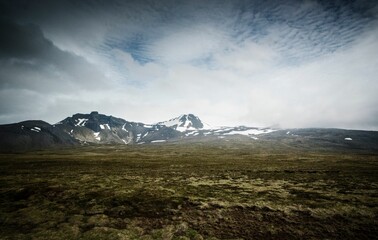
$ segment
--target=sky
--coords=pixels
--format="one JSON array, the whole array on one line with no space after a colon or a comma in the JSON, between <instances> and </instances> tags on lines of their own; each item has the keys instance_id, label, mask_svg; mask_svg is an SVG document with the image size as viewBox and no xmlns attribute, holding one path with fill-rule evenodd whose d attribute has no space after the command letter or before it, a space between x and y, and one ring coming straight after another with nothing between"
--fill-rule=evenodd
<instances>
[{"instance_id":1,"label":"sky","mask_svg":"<svg viewBox=\"0 0 378 240\"><path fill-rule=\"evenodd\" d=\"M354 0L345 1L302 0L272 1L268 0L160 1L75 0L59 1L0 0L0 125L30 119L41 119L53 124L76 113L88 113L95 111L137 122L154 123L170 119L189 112L197 115L202 121L215 126L229 126L244 125L248 126L292 128L317 127L378 130L378 1Z\"/></svg>"}]
</instances>

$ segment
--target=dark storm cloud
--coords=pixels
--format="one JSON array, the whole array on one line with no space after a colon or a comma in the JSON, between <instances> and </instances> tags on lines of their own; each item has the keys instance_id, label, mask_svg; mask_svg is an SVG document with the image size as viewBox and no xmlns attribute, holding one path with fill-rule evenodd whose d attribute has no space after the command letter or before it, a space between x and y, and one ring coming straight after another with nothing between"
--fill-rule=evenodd
<instances>
[{"instance_id":1,"label":"dark storm cloud","mask_svg":"<svg viewBox=\"0 0 378 240\"><path fill-rule=\"evenodd\" d=\"M23 58L30 59L44 57L53 47L52 43L43 37L43 34L37 26L33 25L22 26L15 23L8 19L1 18L0 21L1 36L0 41L0 58Z\"/></svg>"},{"instance_id":2,"label":"dark storm cloud","mask_svg":"<svg viewBox=\"0 0 378 240\"><path fill-rule=\"evenodd\" d=\"M46 38L40 28L34 24L19 24L8 18L0 18L0 114L0 121L7 122L20 118L19 116L35 115L35 118L41 118L34 113L44 112L48 106L53 106L57 99L66 96L75 96L84 89L88 91L106 88L109 84L107 83L103 73L85 59L70 52L62 50L55 46L54 43ZM22 117L25 119L30 117Z\"/></svg>"},{"instance_id":3,"label":"dark storm cloud","mask_svg":"<svg viewBox=\"0 0 378 240\"><path fill-rule=\"evenodd\" d=\"M49 40L45 38L39 27L31 24L25 25L18 24L8 19L0 19L0 58L1 64L0 83L2 88L21 88L32 89L36 91L47 91L58 92L64 89L73 89L77 87L84 87L90 89L102 88L105 83L102 74L93 66L84 59L74 54L59 49Z\"/></svg>"}]
</instances>

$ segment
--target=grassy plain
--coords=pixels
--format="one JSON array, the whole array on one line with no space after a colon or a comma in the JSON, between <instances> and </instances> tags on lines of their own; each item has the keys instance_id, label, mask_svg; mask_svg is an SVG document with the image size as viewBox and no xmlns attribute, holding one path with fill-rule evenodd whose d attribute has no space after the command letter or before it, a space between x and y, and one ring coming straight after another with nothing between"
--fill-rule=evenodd
<instances>
[{"instance_id":1,"label":"grassy plain","mask_svg":"<svg viewBox=\"0 0 378 240\"><path fill-rule=\"evenodd\" d=\"M207 143L173 144L169 143L140 146L89 146L63 150L30 152L21 154L0 154L0 239L233 239L375 239L378 235L378 154L364 153L275 149L274 147L265 148L248 144L223 142L215 144Z\"/></svg>"}]
</instances>

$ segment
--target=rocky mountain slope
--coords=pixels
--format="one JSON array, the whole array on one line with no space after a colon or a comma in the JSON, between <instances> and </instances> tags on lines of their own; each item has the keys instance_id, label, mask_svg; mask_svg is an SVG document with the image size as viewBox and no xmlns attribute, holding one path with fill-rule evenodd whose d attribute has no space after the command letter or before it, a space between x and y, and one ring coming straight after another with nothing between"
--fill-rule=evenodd
<instances>
[{"instance_id":1,"label":"rocky mountain slope","mask_svg":"<svg viewBox=\"0 0 378 240\"><path fill-rule=\"evenodd\" d=\"M154 124L148 124L133 122L95 112L87 114L78 113L53 125L40 121L27 121L19 123L4 125L0 125L0 152L24 151L32 149L42 149L50 147L60 147L90 144L144 144L168 142L175 142L186 143L202 141L255 141L261 144L283 146L294 148L299 147L303 148L348 149L366 149L378 151L378 132L335 129L280 129L248 127L244 126L230 127L212 127L204 123L196 116L192 114L185 114L172 119Z\"/></svg>"},{"instance_id":2,"label":"rocky mountain slope","mask_svg":"<svg viewBox=\"0 0 378 240\"><path fill-rule=\"evenodd\" d=\"M89 114L76 114L71 117L68 117L55 125L57 127L82 143L119 144L131 144L145 142L150 142L160 140L166 140L176 138L180 136L180 133L174 129L160 124L150 125L142 123L130 122L123 119L104 115L97 112L92 112Z\"/></svg>"}]
</instances>

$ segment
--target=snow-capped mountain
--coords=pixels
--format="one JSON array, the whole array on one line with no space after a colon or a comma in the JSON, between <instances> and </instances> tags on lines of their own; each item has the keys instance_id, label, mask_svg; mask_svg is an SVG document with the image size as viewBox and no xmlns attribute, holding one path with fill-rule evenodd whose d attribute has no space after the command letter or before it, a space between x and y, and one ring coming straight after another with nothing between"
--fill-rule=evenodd
<instances>
[{"instance_id":1,"label":"snow-capped mountain","mask_svg":"<svg viewBox=\"0 0 378 240\"><path fill-rule=\"evenodd\" d=\"M156 140L165 140L176 137L178 136L175 130L161 125L150 125L142 123L132 122L127 121L121 118L100 114L97 112L92 112L89 114L76 114L71 117L68 117L55 125L69 134L74 138L83 143L100 143L107 144L111 143L130 144L144 142L150 142Z\"/></svg>"},{"instance_id":2,"label":"snow-capped mountain","mask_svg":"<svg viewBox=\"0 0 378 240\"><path fill-rule=\"evenodd\" d=\"M124 119L105 115L94 111L88 114L77 113L53 125L46 123L41 124L37 121L30 121L24 124L20 123L11 125L11 127L4 125L2 129L6 131L12 141L5 140L3 146L7 145L7 142L12 142L16 145L22 143L21 139L28 139L30 146L41 146L58 145L61 143L69 142L69 144L142 144L181 140L212 136L219 136L242 135L257 139L256 135L272 132L272 129L263 129L243 127L228 127L210 128L205 124L196 116L192 114L185 114L172 119L154 124L147 124L135 122L131 122ZM16 138L20 140L13 141ZM40 143L33 143L36 141Z\"/></svg>"},{"instance_id":3,"label":"snow-capped mountain","mask_svg":"<svg viewBox=\"0 0 378 240\"><path fill-rule=\"evenodd\" d=\"M204 123L196 116L192 114L185 114L172 119L154 124L147 124L129 121L95 112L87 114L77 113L53 125L40 121L28 121L12 124L0 125L0 151L24 151L34 149L42 149L50 147L56 147L89 144L142 144L185 141L231 141L235 140L263 142L278 142L295 147L301 144L305 146L311 145L325 147L333 147L342 148L349 147L365 149L365 148L378 150L378 132L357 131L338 129L281 129L248 127L244 126L230 127L211 127Z\"/></svg>"},{"instance_id":4,"label":"snow-capped mountain","mask_svg":"<svg viewBox=\"0 0 378 240\"><path fill-rule=\"evenodd\" d=\"M167 121L157 123L157 125L169 127L177 131L182 132L190 131L195 130L201 129L205 126L204 125L198 117L192 114L185 114L175 118L171 119Z\"/></svg>"}]
</instances>

